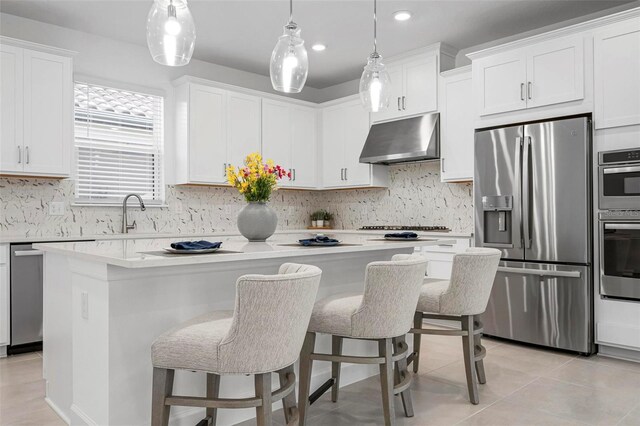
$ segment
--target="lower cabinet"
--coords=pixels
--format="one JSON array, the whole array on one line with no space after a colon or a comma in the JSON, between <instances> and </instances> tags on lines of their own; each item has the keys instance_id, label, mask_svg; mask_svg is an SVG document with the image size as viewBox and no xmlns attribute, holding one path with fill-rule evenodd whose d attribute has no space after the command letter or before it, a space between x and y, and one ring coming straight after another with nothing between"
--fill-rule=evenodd
<instances>
[{"instance_id":1,"label":"lower cabinet","mask_svg":"<svg viewBox=\"0 0 640 426\"><path fill-rule=\"evenodd\" d=\"M359 99L350 97L345 100L334 102L322 109L322 188L338 188L388 186L388 175L386 166L379 166L359 163L359 158L370 128L369 114L363 107Z\"/></svg>"},{"instance_id":2,"label":"lower cabinet","mask_svg":"<svg viewBox=\"0 0 640 426\"><path fill-rule=\"evenodd\" d=\"M471 181L474 175L474 115L473 104L470 100L472 91L472 81L471 66L448 71L441 74L440 91L441 148L441 182L448 182Z\"/></svg>"},{"instance_id":3,"label":"lower cabinet","mask_svg":"<svg viewBox=\"0 0 640 426\"><path fill-rule=\"evenodd\" d=\"M455 240L455 244L451 244L421 247L416 250L428 259L427 270L427 277L438 279L450 279L453 263L453 259L456 253L464 252L470 245L471 240L470 237L460 238L449 238L444 234L439 238L443 238Z\"/></svg>"},{"instance_id":4,"label":"lower cabinet","mask_svg":"<svg viewBox=\"0 0 640 426\"><path fill-rule=\"evenodd\" d=\"M10 278L9 273L9 244L0 244L0 347L10 345L10 303L9 282Z\"/></svg>"}]
</instances>

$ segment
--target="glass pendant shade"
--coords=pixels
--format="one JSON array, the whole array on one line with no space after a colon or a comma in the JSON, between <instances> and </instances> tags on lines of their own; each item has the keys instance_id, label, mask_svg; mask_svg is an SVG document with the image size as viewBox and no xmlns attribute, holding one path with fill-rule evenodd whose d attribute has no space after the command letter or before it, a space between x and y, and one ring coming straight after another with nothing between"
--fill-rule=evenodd
<instances>
[{"instance_id":1,"label":"glass pendant shade","mask_svg":"<svg viewBox=\"0 0 640 426\"><path fill-rule=\"evenodd\" d=\"M300 36L300 30L295 23L290 22L284 28L284 34L280 36L271 56L270 67L270 75L273 88L279 92L290 93L299 93L304 88L308 73L308 57L306 48L304 46L304 41Z\"/></svg>"},{"instance_id":2,"label":"glass pendant shade","mask_svg":"<svg viewBox=\"0 0 640 426\"><path fill-rule=\"evenodd\" d=\"M373 112L377 112L385 109L389 106L389 102L391 87L391 80L385 66L382 62L382 57L374 51L369 57L360 80L359 91L361 100L366 110Z\"/></svg>"},{"instance_id":3,"label":"glass pendant shade","mask_svg":"<svg viewBox=\"0 0 640 426\"><path fill-rule=\"evenodd\" d=\"M147 26L147 39L148 47L154 61L166 66L183 66L189 63L194 50L196 34L193 18L187 6L187 0L155 0L148 15Z\"/></svg>"}]
</instances>

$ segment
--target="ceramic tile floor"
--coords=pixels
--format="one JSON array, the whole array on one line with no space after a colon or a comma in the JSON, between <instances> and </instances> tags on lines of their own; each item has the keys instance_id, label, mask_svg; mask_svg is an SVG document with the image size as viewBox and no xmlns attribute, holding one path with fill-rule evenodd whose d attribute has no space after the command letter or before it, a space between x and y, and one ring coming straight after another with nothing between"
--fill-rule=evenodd
<instances>
[{"instance_id":1,"label":"ceramic tile floor","mask_svg":"<svg viewBox=\"0 0 640 426\"><path fill-rule=\"evenodd\" d=\"M424 336L420 372L416 377L412 388L415 417L404 418L399 397L396 403L398 425L619 425L640 425L640 364L596 356L585 358L570 354L485 338L488 355L485 361L488 383L479 387L481 404L474 406L467 401L465 378L459 339L445 336ZM0 425L64 425L44 401L44 382L41 378L42 359L40 354L34 353L0 359ZM328 392L310 408L310 426L341 425L380 425L382 417L378 377L373 378L342 388L339 403L330 403ZM284 420L281 411L274 413L274 425L280 426ZM254 420L241 425L253 425Z\"/></svg>"}]
</instances>

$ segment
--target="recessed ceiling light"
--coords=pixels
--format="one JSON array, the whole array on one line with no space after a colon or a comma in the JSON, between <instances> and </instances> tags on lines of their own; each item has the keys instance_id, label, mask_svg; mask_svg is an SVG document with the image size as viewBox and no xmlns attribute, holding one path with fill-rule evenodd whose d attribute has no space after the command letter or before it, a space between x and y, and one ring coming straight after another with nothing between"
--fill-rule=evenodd
<instances>
[{"instance_id":1,"label":"recessed ceiling light","mask_svg":"<svg viewBox=\"0 0 640 426\"><path fill-rule=\"evenodd\" d=\"M408 11L398 11L396 12L395 12L393 16L394 16L395 20L400 21L405 21L410 19L411 17L411 13Z\"/></svg>"},{"instance_id":2,"label":"recessed ceiling light","mask_svg":"<svg viewBox=\"0 0 640 426\"><path fill-rule=\"evenodd\" d=\"M311 46L313 50L318 52L323 51L326 49L326 45L319 43L317 43Z\"/></svg>"}]
</instances>

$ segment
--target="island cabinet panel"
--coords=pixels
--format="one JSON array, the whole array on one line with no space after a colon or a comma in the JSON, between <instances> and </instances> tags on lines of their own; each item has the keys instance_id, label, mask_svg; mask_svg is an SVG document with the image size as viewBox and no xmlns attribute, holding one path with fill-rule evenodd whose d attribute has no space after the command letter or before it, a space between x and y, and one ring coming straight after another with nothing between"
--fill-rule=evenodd
<instances>
[{"instance_id":1,"label":"island cabinet panel","mask_svg":"<svg viewBox=\"0 0 640 426\"><path fill-rule=\"evenodd\" d=\"M0 347L6 346L10 344L10 304L9 281L10 277L9 272L9 244L0 244Z\"/></svg>"},{"instance_id":2,"label":"island cabinet panel","mask_svg":"<svg viewBox=\"0 0 640 426\"><path fill-rule=\"evenodd\" d=\"M442 74L440 95L441 133L441 181L446 182L471 181L474 175L474 144L473 105L469 101L472 91L472 79L470 66L465 68L451 71Z\"/></svg>"},{"instance_id":3,"label":"island cabinet panel","mask_svg":"<svg viewBox=\"0 0 640 426\"><path fill-rule=\"evenodd\" d=\"M594 72L595 88L595 128L604 128L635 125L640 124L640 19L636 18L619 22L602 28L594 34L594 58L595 68Z\"/></svg>"},{"instance_id":4,"label":"island cabinet panel","mask_svg":"<svg viewBox=\"0 0 640 426\"><path fill-rule=\"evenodd\" d=\"M474 95L477 115L483 116L576 101L584 98L585 87L584 71L585 67L584 48L585 40L589 38L582 34L576 34L520 47L514 49L473 59Z\"/></svg>"},{"instance_id":5,"label":"island cabinet panel","mask_svg":"<svg viewBox=\"0 0 640 426\"><path fill-rule=\"evenodd\" d=\"M176 184L226 185L226 168L231 165L241 166L246 155L252 152L261 152L261 98L202 84L186 83L176 87Z\"/></svg>"},{"instance_id":6,"label":"island cabinet panel","mask_svg":"<svg viewBox=\"0 0 640 426\"><path fill-rule=\"evenodd\" d=\"M59 54L31 49L15 45L3 38L0 47L0 95L1 122L0 173L30 176L65 177L70 176L71 149L73 138L72 128L73 111L72 62L71 53L57 49L42 47Z\"/></svg>"},{"instance_id":7,"label":"island cabinet panel","mask_svg":"<svg viewBox=\"0 0 640 426\"><path fill-rule=\"evenodd\" d=\"M280 186L292 188L313 188L317 187L316 170L316 117L317 113L315 109L295 104L268 99L264 99L262 107L262 117L263 156L291 171L291 178L281 181Z\"/></svg>"}]
</instances>

